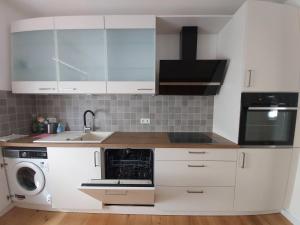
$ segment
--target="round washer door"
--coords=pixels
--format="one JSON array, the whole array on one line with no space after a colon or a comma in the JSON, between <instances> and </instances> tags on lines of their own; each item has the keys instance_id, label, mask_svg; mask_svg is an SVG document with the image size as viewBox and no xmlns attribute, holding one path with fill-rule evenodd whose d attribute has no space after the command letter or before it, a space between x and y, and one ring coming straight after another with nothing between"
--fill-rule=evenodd
<instances>
[{"instance_id":1,"label":"round washer door","mask_svg":"<svg viewBox=\"0 0 300 225\"><path fill-rule=\"evenodd\" d=\"M25 195L31 195L31 196L39 194L44 188L45 184L45 177L43 172L38 166L33 163L29 162L21 162L16 164L14 168L15 180L15 187L18 189L16 194Z\"/></svg>"}]
</instances>

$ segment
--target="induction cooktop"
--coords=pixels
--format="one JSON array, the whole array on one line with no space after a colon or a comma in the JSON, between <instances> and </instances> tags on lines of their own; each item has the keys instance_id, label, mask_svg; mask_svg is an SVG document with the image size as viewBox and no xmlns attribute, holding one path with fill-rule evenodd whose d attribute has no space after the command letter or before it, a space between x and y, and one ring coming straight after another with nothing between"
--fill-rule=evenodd
<instances>
[{"instance_id":1,"label":"induction cooktop","mask_svg":"<svg viewBox=\"0 0 300 225\"><path fill-rule=\"evenodd\" d=\"M171 132L167 134L171 143L204 143L204 144L208 143L208 144L212 143L216 143L216 141L209 137L207 134L198 132Z\"/></svg>"}]
</instances>

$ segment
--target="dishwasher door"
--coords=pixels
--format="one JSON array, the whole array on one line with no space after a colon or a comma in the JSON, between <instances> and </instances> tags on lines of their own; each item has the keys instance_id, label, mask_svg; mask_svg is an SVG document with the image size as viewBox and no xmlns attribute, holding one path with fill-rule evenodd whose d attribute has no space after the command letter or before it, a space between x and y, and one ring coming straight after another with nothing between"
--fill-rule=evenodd
<instances>
[{"instance_id":1,"label":"dishwasher door","mask_svg":"<svg viewBox=\"0 0 300 225\"><path fill-rule=\"evenodd\" d=\"M153 149L145 149L141 148L137 149L127 148L107 148L109 149L104 149L102 157L103 161L101 162L102 166L102 179L98 180L91 180L86 183L82 183L79 189L83 192L99 200L104 204L109 205L154 205L154 197L153 170L154 154Z\"/></svg>"},{"instance_id":2,"label":"dishwasher door","mask_svg":"<svg viewBox=\"0 0 300 225\"><path fill-rule=\"evenodd\" d=\"M79 190L102 202L103 204L108 205L154 205L154 196L155 188L153 184L152 180L126 180L109 179L105 180L92 180L87 183L82 183Z\"/></svg>"}]
</instances>

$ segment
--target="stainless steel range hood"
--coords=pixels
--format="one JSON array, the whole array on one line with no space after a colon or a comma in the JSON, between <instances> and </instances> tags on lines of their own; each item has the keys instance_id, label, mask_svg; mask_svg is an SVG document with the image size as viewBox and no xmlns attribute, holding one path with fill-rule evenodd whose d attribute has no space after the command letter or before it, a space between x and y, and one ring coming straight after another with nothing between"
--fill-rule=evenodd
<instances>
[{"instance_id":1,"label":"stainless steel range hood","mask_svg":"<svg viewBox=\"0 0 300 225\"><path fill-rule=\"evenodd\" d=\"M159 95L216 95L219 91L225 77L228 60L224 59L218 60L196 60L197 48L197 35L198 27L183 27L181 33L181 44L180 48L181 56L181 60L160 60L159 81Z\"/></svg>"}]
</instances>

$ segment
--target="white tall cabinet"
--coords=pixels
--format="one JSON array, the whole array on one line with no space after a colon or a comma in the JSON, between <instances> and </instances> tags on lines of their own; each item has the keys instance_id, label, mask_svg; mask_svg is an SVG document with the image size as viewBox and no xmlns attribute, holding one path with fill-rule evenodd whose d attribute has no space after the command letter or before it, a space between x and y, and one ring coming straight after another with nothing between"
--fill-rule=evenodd
<instances>
[{"instance_id":1,"label":"white tall cabinet","mask_svg":"<svg viewBox=\"0 0 300 225\"><path fill-rule=\"evenodd\" d=\"M298 92L300 89L300 65L298 61L300 57L300 21L297 7L265 1L247 1L235 14L231 20L221 31L218 35L217 54L217 58L227 58L230 62L224 82L219 94L215 96L214 103L214 118L213 131L235 142L239 141L238 140L241 92Z\"/></svg>"},{"instance_id":2,"label":"white tall cabinet","mask_svg":"<svg viewBox=\"0 0 300 225\"><path fill-rule=\"evenodd\" d=\"M6 176L5 169L3 165L3 160L1 148L0 149L0 217L4 210L9 207L10 203L10 199L8 198L9 194L8 186Z\"/></svg>"},{"instance_id":3,"label":"white tall cabinet","mask_svg":"<svg viewBox=\"0 0 300 225\"><path fill-rule=\"evenodd\" d=\"M235 195L235 211L270 211L272 210L279 211L283 208L284 200L286 195L288 178L289 176L290 163L292 154L292 148L283 149L277 148L268 148L258 149L251 148L247 149L239 149L239 156L237 168L236 186Z\"/></svg>"}]
</instances>

